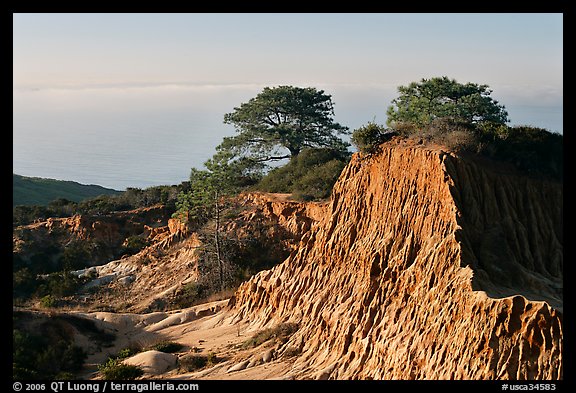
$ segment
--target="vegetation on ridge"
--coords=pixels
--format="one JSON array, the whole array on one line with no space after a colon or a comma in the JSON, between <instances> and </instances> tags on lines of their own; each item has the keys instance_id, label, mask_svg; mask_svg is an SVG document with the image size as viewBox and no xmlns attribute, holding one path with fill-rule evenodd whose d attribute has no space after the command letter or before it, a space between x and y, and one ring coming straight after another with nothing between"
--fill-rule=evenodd
<instances>
[{"instance_id":1,"label":"vegetation on ridge","mask_svg":"<svg viewBox=\"0 0 576 393\"><path fill-rule=\"evenodd\" d=\"M444 76L427 79L423 78L419 83L413 82L406 86L399 86L397 91L401 94L392 101L392 105L388 107L387 113L388 117L387 124L394 128L403 123L407 123L419 129L428 127L437 119L450 119L454 121L469 124L491 123L504 124L509 121L507 112L504 106L500 104L490 96L492 92L487 85L480 85L473 83L462 84L453 79Z\"/></svg>"},{"instance_id":2,"label":"vegetation on ridge","mask_svg":"<svg viewBox=\"0 0 576 393\"><path fill-rule=\"evenodd\" d=\"M316 200L328 198L335 183L343 169L349 160L350 155L336 150L324 148L308 148L303 150L300 154L292 159L284 166L272 169L255 187L262 191L277 193L291 193L294 199L301 200Z\"/></svg>"},{"instance_id":3,"label":"vegetation on ridge","mask_svg":"<svg viewBox=\"0 0 576 393\"><path fill-rule=\"evenodd\" d=\"M171 213L175 211L176 200L179 193L189 188L188 182L182 182L181 184L169 186L155 186L144 189L136 188L127 188L127 190L113 195L102 195L77 202L62 198L56 199L50 202L46 206L34 205L30 206L22 205L15 206L13 209L13 227L22 225L26 225L38 220L45 220L50 217L68 217L77 214L92 216L100 216L109 214L114 212L131 210L161 204Z\"/></svg>"},{"instance_id":4,"label":"vegetation on ridge","mask_svg":"<svg viewBox=\"0 0 576 393\"><path fill-rule=\"evenodd\" d=\"M461 84L446 77L423 80L419 83L414 82L406 87L401 85L398 89L400 95L388 109L388 127L371 122L355 130L350 141L363 153L375 153L379 146L393 136L415 139L423 143L433 142L442 145L455 152L466 152L513 164L518 169L532 175L541 175L560 180L563 175L563 136L541 128L526 126L507 126L508 119L505 107L489 97L491 92L486 85L479 85L471 83Z\"/></svg>"},{"instance_id":5,"label":"vegetation on ridge","mask_svg":"<svg viewBox=\"0 0 576 393\"><path fill-rule=\"evenodd\" d=\"M102 195L116 195L120 193L119 191L97 185L86 185L71 181L65 181L45 178L29 177L13 174L13 207L20 205L39 205L44 206L57 199L64 199L76 202Z\"/></svg>"}]
</instances>

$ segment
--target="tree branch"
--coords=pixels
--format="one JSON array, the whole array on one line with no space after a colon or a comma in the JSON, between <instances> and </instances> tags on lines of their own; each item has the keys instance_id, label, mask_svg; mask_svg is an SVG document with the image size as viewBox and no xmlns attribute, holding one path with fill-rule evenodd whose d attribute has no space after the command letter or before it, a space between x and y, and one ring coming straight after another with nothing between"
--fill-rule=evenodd
<instances>
[{"instance_id":1,"label":"tree branch","mask_svg":"<svg viewBox=\"0 0 576 393\"><path fill-rule=\"evenodd\" d=\"M272 118L271 120L270 115L269 115L265 117L267 118L262 120L264 121L263 122L271 126L275 127L279 125L279 123L276 123Z\"/></svg>"},{"instance_id":2,"label":"tree branch","mask_svg":"<svg viewBox=\"0 0 576 393\"><path fill-rule=\"evenodd\" d=\"M279 160L289 158L292 156L290 155L285 155L283 156L271 156L263 158L257 159L253 159L253 161L258 162L262 162L275 160Z\"/></svg>"}]
</instances>

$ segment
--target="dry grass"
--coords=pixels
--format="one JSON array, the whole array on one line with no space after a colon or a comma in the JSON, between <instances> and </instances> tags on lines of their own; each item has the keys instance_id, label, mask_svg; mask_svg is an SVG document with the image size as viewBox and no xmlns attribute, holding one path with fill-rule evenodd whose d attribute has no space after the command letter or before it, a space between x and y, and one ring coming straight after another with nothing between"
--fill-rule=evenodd
<instances>
[{"instance_id":1,"label":"dry grass","mask_svg":"<svg viewBox=\"0 0 576 393\"><path fill-rule=\"evenodd\" d=\"M185 372L190 372L198 370L206 367L210 367L225 360L224 358L218 357L215 353L211 352L206 355L199 355L195 354L189 355L182 357L179 361L180 369Z\"/></svg>"},{"instance_id":2,"label":"dry grass","mask_svg":"<svg viewBox=\"0 0 576 393\"><path fill-rule=\"evenodd\" d=\"M297 324L293 323L283 323L271 328L265 329L257 333L252 337L244 342L241 347L244 349L256 347L268 341L273 340L277 342L285 343L291 335L295 333L299 328Z\"/></svg>"}]
</instances>

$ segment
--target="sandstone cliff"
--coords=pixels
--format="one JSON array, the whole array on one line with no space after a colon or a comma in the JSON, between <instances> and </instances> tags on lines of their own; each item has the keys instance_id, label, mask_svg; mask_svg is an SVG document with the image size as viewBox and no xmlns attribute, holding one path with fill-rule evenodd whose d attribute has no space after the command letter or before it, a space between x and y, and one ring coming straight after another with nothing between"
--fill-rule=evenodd
<instances>
[{"instance_id":1,"label":"sandstone cliff","mask_svg":"<svg viewBox=\"0 0 576 393\"><path fill-rule=\"evenodd\" d=\"M166 225L169 215L166 208L160 205L96 216L79 215L63 218L50 218L44 221L15 228L13 232L13 253L15 257L20 259L22 265L29 265L35 263L34 259L42 259L42 263L57 266L63 251L67 246L76 242L83 245L88 252L83 263L87 265L98 265L120 257L123 249L123 244L129 236L139 236L143 238L153 237Z\"/></svg>"},{"instance_id":2,"label":"sandstone cliff","mask_svg":"<svg viewBox=\"0 0 576 393\"><path fill-rule=\"evenodd\" d=\"M457 157L440 149L393 142L383 145L380 153L369 157L356 155L344 170L333 191L331 200L320 222L309 230L287 260L270 270L261 272L242 285L230 302L236 323L249 323L254 330L290 322L298 324L299 330L276 352L295 351L301 353L293 362L288 375L297 378L344 379L562 379L563 328L562 323L562 185L524 177L473 157Z\"/></svg>"},{"instance_id":3,"label":"sandstone cliff","mask_svg":"<svg viewBox=\"0 0 576 393\"><path fill-rule=\"evenodd\" d=\"M507 166L473 156L457 156L440 148L393 141L383 144L380 153L367 156L355 155L335 186L329 203L301 203L288 200L286 195L244 194L225 230L244 240L259 236L268 246L259 250L275 263L285 261L243 283L231 299L172 311L166 305L198 277L199 237L175 220L141 222L134 228L152 244L136 254L93 268L103 284L100 291L86 293L81 310L98 312L71 312L74 318L89 318L100 329L116 337L112 347L101 349L79 333L76 339L90 354L83 378L98 378L95 366L133 343L146 347L162 340L176 341L185 347L179 354L179 366L153 378L228 379L562 379L563 375L563 275L562 184L523 176ZM19 229L14 242L15 254L26 256L25 242L41 243L55 233L65 239L104 239L107 233L118 244L126 236L104 223L83 222L78 217L46 222ZM213 353L223 362L198 371L183 370L184 358ZM109 311L151 312L147 314L118 314Z\"/></svg>"}]
</instances>

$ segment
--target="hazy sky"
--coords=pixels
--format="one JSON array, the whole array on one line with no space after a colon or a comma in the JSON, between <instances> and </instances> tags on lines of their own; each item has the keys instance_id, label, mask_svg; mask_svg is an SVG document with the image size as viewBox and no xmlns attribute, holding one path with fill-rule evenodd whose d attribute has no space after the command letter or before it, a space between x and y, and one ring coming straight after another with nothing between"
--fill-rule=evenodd
<instances>
[{"instance_id":1,"label":"hazy sky","mask_svg":"<svg viewBox=\"0 0 576 393\"><path fill-rule=\"evenodd\" d=\"M562 95L562 14L14 14L14 87L77 86L108 84L190 83L199 84L347 84L367 86L398 85L425 77L446 75L457 79L524 91L542 90L554 95Z\"/></svg>"},{"instance_id":2,"label":"hazy sky","mask_svg":"<svg viewBox=\"0 0 576 393\"><path fill-rule=\"evenodd\" d=\"M160 169L169 160L180 159L178 179L185 178L191 166L200 167L224 136L234 134L233 126L222 124L223 116L261 91L263 87L284 84L322 89L333 97L336 121L353 129L373 120L384 124L386 108L397 95L396 87L426 78L447 76L463 83L470 82L489 85L493 91L492 97L507 107L512 125L527 124L563 133L563 14L401 14L310 14L13 14L14 170L23 174L114 184L105 179L94 178L95 174L118 171L136 160L126 156L130 144L137 140L139 150L146 155L149 168L138 162L134 165L141 178L157 184L173 173L176 164L152 180L150 171ZM106 154L111 168L96 168L97 154ZM77 151L77 145L93 149L92 161L87 162L86 150ZM135 174L126 172L121 184L133 184ZM153 154L164 148L164 155Z\"/></svg>"}]
</instances>

